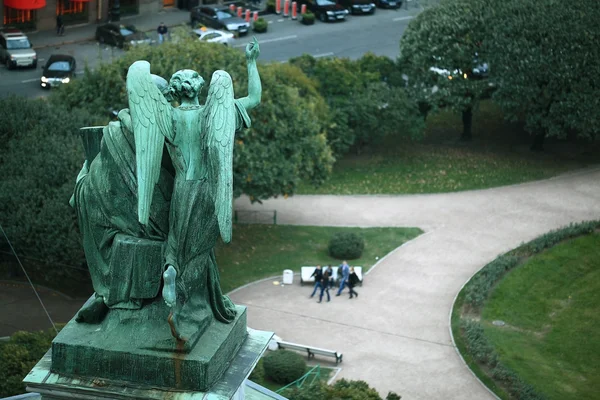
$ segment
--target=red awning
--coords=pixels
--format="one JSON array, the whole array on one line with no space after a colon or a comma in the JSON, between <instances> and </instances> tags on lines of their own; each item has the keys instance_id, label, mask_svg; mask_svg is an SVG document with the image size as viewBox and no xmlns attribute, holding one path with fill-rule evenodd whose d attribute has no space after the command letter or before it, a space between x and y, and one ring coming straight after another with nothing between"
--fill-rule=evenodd
<instances>
[{"instance_id":1,"label":"red awning","mask_svg":"<svg viewBox=\"0 0 600 400\"><path fill-rule=\"evenodd\" d=\"M46 6L46 0L4 0L4 6L9 7L14 9L27 10L33 10L43 8Z\"/></svg>"}]
</instances>

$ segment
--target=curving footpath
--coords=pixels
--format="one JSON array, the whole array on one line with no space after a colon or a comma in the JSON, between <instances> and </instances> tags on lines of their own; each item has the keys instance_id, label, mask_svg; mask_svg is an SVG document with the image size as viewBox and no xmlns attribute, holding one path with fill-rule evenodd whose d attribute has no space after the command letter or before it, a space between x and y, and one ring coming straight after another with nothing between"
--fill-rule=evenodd
<instances>
[{"instance_id":1,"label":"curving footpath","mask_svg":"<svg viewBox=\"0 0 600 400\"><path fill-rule=\"evenodd\" d=\"M429 195L383 196L303 196L265 201L262 205L253 205L245 198L237 199L236 209L276 210L280 224L377 227L386 226L417 226L424 230L424 234L388 255L368 275L357 299L348 300L347 292L328 303L317 304L315 299L309 299L310 289L297 284L281 287L265 281L244 287L230 294L234 302L248 305L248 323L252 328L273 331L285 340L338 350L344 353L343 369L337 378L363 379L385 396L390 389L401 395L403 400L460 399L482 400L495 398L471 373L456 352L449 330L449 317L454 299L464 283L477 271L500 254L553 229L582 220L598 219L600 215L600 168L593 168L543 181L486 190ZM298 270L300 266L281 265L286 268Z\"/></svg>"}]
</instances>

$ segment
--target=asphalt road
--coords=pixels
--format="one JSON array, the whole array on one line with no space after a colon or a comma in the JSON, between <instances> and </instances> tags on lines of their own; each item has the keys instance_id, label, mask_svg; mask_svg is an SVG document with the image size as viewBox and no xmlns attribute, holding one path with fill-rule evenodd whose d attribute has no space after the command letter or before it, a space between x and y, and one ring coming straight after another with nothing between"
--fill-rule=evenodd
<instances>
[{"instance_id":1,"label":"asphalt road","mask_svg":"<svg viewBox=\"0 0 600 400\"><path fill-rule=\"evenodd\" d=\"M317 20L313 26L304 26L298 22L275 15L265 16L269 23L268 32L257 36L261 46L261 61L284 62L290 58L304 54L308 54L318 57L341 57L358 58L369 51L381 55L396 58L399 52L399 41L404 30L417 10L386 10L378 9L375 15L351 16L344 22L322 23ZM24 69L8 71L5 66L0 66L0 97L16 94L28 97L46 97L49 92L40 88L39 81L41 74L41 67L51 54L69 54L75 56L78 64L78 70L82 71L86 63L92 69L101 62L110 62L110 60L121 56L123 50L99 46L94 40L85 42L55 47L49 47L38 50L39 65L37 69ZM242 50L252 36L239 38L234 46Z\"/></svg>"}]
</instances>

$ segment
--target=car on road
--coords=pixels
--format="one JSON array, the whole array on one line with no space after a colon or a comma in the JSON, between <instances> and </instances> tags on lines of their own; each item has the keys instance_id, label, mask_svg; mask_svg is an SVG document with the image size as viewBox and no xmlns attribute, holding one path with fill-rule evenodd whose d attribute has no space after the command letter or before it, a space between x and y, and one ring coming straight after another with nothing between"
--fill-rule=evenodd
<instances>
[{"instance_id":1,"label":"car on road","mask_svg":"<svg viewBox=\"0 0 600 400\"><path fill-rule=\"evenodd\" d=\"M302 4L306 4L308 9L314 14L316 18L323 22L334 21L344 21L348 12L344 7L332 1L326 0L300 0L299 3Z\"/></svg>"},{"instance_id":2,"label":"car on road","mask_svg":"<svg viewBox=\"0 0 600 400\"><path fill-rule=\"evenodd\" d=\"M401 7L403 3L403 0L375 0L375 4L380 8L385 8L396 9Z\"/></svg>"},{"instance_id":3,"label":"car on road","mask_svg":"<svg viewBox=\"0 0 600 400\"><path fill-rule=\"evenodd\" d=\"M152 44L153 42L146 33L138 30L133 25L126 26L109 23L97 27L95 37L100 44L106 44L126 49L127 47L143 44Z\"/></svg>"},{"instance_id":4,"label":"car on road","mask_svg":"<svg viewBox=\"0 0 600 400\"><path fill-rule=\"evenodd\" d=\"M43 69L42 75L40 82L41 87L47 89L69 83L75 76L76 64L75 58L69 55L56 54L50 56Z\"/></svg>"},{"instance_id":5,"label":"car on road","mask_svg":"<svg viewBox=\"0 0 600 400\"><path fill-rule=\"evenodd\" d=\"M233 33L212 29L204 28L202 29L196 29L192 31L194 35L198 37L199 40L204 41L211 43L220 43L226 45L224 46L232 45L235 39Z\"/></svg>"},{"instance_id":6,"label":"car on road","mask_svg":"<svg viewBox=\"0 0 600 400\"><path fill-rule=\"evenodd\" d=\"M4 29L0 31L0 62L4 63L8 69L12 69L16 67L37 67L37 54L27 36L19 30L15 29Z\"/></svg>"},{"instance_id":7,"label":"car on road","mask_svg":"<svg viewBox=\"0 0 600 400\"><path fill-rule=\"evenodd\" d=\"M192 28L195 28L196 24L199 23L207 27L223 30L227 30L231 32L237 32L240 36L248 33L250 27L249 23L233 14L227 7L207 6L199 6L194 8L190 12L190 17Z\"/></svg>"},{"instance_id":8,"label":"car on road","mask_svg":"<svg viewBox=\"0 0 600 400\"><path fill-rule=\"evenodd\" d=\"M337 0L338 4L345 8L350 14L374 14L376 10L376 4L369 0Z\"/></svg>"}]
</instances>

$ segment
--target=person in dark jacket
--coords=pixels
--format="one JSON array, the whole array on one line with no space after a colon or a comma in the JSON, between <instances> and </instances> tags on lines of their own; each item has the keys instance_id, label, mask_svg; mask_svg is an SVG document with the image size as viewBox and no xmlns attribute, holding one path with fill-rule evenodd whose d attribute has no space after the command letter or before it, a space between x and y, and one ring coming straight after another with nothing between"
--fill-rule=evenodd
<instances>
[{"instance_id":1,"label":"person in dark jacket","mask_svg":"<svg viewBox=\"0 0 600 400\"><path fill-rule=\"evenodd\" d=\"M329 287L330 274L332 270L330 266L323 272L322 277L321 289L320 296L318 302L319 303L323 302L322 301L323 295L325 291L327 294L327 299L328 303L330 300Z\"/></svg>"},{"instance_id":2,"label":"person in dark jacket","mask_svg":"<svg viewBox=\"0 0 600 400\"><path fill-rule=\"evenodd\" d=\"M328 265L326 272L328 272L329 279L327 283L328 284L328 288L333 288L334 284L333 269L331 265Z\"/></svg>"},{"instance_id":3,"label":"person in dark jacket","mask_svg":"<svg viewBox=\"0 0 600 400\"><path fill-rule=\"evenodd\" d=\"M166 38L166 37L168 33L168 27L163 23L165 22L161 22L157 29L158 36L158 40L159 44L162 44Z\"/></svg>"},{"instance_id":4,"label":"person in dark jacket","mask_svg":"<svg viewBox=\"0 0 600 400\"><path fill-rule=\"evenodd\" d=\"M317 266L315 270L311 276L315 278L315 282L314 289L311 295L310 294L310 298L314 297L315 294L319 288L322 288L322 281L323 273L320 265L317 265Z\"/></svg>"},{"instance_id":5,"label":"person in dark jacket","mask_svg":"<svg viewBox=\"0 0 600 400\"><path fill-rule=\"evenodd\" d=\"M355 296L358 297L358 293L354 290L354 288L360 281L355 271L354 272L354 267L351 267L347 283L347 285L350 291L350 297L348 298L352 299L354 295Z\"/></svg>"},{"instance_id":6,"label":"person in dark jacket","mask_svg":"<svg viewBox=\"0 0 600 400\"><path fill-rule=\"evenodd\" d=\"M61 11L56 17L56 24L57 34L60 36L64 35L64 25L62 13Z\"/></svg>"}]
</instances>

